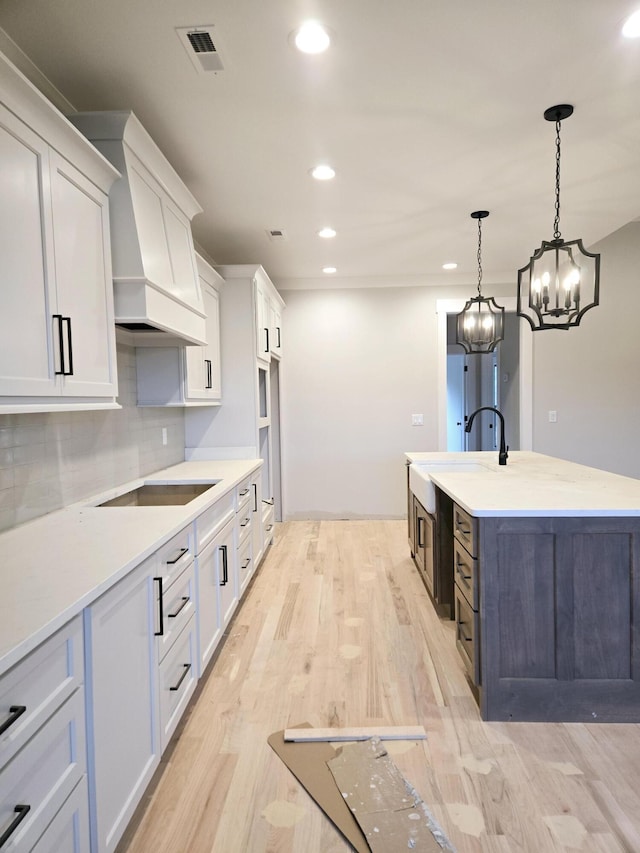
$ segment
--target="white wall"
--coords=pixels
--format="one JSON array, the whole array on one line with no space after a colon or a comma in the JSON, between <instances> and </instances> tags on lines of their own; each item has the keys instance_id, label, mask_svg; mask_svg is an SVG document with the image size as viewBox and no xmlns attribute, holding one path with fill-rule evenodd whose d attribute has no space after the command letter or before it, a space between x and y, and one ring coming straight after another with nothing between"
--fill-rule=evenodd
<instances>
[{"instance_id":1,"label":"white wall","mask_svg":"<svg viewBox=\"0 0 640 853\"><path fill-rule=\"evenodd\" d=\"M470 287L423 287L373 288L281 291L287 305L284 317L286 349L282 364L283 388L281 405L284 448L283 490L286 519L315 518L402 517L406 512L406 488L403 453L407 451L436 450L438 425L436 393L437 299L465 297ZM412 427L410 417L415 413L424 415L424 426Z\"/></svg>"},{"instance_id":2,"label":"white wall","mask_svg":"<svg viewBox=\"0 0 640 853\"><path fill-rule=\"evenodd\" d=\"M579 328L566 331L542 331L534 333L534 450L634 477L640 476L640 224L634 221L590 249L601 253L600 305L585 313ZM557 423L548 423L549 410L557 410Z\"/></svg>"}]
</instances>

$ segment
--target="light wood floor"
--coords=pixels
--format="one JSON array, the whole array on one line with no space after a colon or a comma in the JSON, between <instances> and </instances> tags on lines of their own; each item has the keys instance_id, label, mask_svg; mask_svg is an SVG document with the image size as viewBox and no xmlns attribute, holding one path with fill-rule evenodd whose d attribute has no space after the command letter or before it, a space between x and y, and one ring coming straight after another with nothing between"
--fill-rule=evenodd
<instances>
[{"instance_id":1,"label":"light wood floor","mask_svg":"<svg viewBox=\"0 0 640 853\"><path fill-rule=\"evenodd\" d=\"M267 744L268 734L304 722L317 726L425 725L429 739L413 744L387 744L393 759L424 799L459 853L498 853L563 851L640 852L640 725L482 723L455 650L452 624L437 617L409 555L404 521L288 522L278 526L278 539L266 558L229 630L227 641L206 675L146 798L117 853L336 853L350 849Z\"/></svg>"}]
</instances>

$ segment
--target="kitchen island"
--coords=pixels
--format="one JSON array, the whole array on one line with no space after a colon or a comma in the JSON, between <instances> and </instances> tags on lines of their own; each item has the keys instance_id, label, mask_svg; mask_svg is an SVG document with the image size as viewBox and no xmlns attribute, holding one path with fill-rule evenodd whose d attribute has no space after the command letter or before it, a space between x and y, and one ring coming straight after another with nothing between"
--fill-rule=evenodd
<instances>
[{"instance_id":1,"label":"kitchen island","mask_svg":"<svg viewBox=\"0 0 640 853\"><path fill-rule=\"evenodd\" d=\"M432 495L438 506L450 507L451 519L437 519L434 548L443 552L438 536L450 540L451 566L439 566L440 575L451 573L457 642L484 720L639 722L640 718L640 578L640 481L531 452L511 452L507 466L499 466L496 452L471 453L406 453L406 461L413 473L430 481L421 495L425 501ZM456 461L465 463L456 471Z\"/></svg>"}]
</instances>

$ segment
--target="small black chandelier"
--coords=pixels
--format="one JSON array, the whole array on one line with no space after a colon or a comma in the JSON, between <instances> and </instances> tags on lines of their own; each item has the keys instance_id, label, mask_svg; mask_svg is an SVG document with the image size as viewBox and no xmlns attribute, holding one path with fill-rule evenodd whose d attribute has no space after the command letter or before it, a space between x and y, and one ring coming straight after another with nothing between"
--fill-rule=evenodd
<instances>
[{"instance_id":1,"label":"small black chandelier","mask_svg":"<svg viewBox=\"0 0 640 853\"><path fill-rule=\"evenodd\" d=\"M477 287L478 295L468 300L462 312L457 315L456 332L456 342L461 345L467 354L480 354L492 352L504 337L504 309L496 304L493 298L482 297L481 288L482 276L481 253L481 244L482 240L481 223L482 219L490 216L488 211L481 210L470 213L471 217L478 221L478 247L477 251L478 271L478 283Z\"/></svg>"},{"instance_id":2,"label":"small black chandelier","mask_svg":"<svg viewBox=\"0 0 640 853\"><path fill-rule=\"evenodd\" d=\"M543 241L539 249L535 251L527 265L518 271L517 314L527 320L534 331L544 329L567 329L578 326L585 312L599 303L599 279L600 255L588 252L584 247L581 239L566 241L562 240L559 226L560 214L560 136L561 122L573 114L573 106L564 104L548 108L544 113L545 120L555 122L556 138L555 213L553 240Z\"/></svg>"}]
</instances>

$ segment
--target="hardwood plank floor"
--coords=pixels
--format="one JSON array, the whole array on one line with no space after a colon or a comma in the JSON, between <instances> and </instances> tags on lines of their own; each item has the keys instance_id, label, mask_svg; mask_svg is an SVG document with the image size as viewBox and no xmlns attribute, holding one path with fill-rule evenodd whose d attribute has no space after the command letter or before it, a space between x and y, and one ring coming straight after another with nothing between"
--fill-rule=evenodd
<instances>
[{"instance_id":1,"label":"hardwood plank floor","mask_svg":"<svg viewBox=\"0 0 640 853\"><path fill-rule=\"evenodd\" d=\"M384 743L395 762L421 795L459 853L546 853L581 850L587 853L640 852L640 725L482 723L455 646L453 624L437 617L409 554L404 521L310 521L279 524L277 540L265 559L229 629L227 640L206 674L146 797L119 847L119 853L337 853L351 849L267 744L270 733L305 722L315 726L425 725L427 741Z\"/></svg>"}]
</instances>

